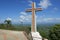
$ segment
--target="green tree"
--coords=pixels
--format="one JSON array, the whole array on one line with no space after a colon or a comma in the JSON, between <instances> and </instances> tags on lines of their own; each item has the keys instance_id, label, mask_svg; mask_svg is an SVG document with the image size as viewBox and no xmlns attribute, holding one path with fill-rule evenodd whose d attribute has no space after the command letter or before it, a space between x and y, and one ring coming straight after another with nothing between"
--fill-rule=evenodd
<instances>
[{"instance_id":1,"label":"green tree","mask_svg":"<svg viewBox=\"0 0 60 40\"><path fill-rule=\"evenodd\" d=\"M5 20L4 22L8 24L11 24L11 20Z\"/></svg>"},{"instance_id":2,"label":"green tree","mask_svg":"<svg viewBox=\"0 0 60 40\"><path fill-rule=\"evenodd\" d=\"M49 40L60 40L60 25L58 24L54 25L49 31Z\"/></svg>"},{"instance_id":3,"label":"green tree","mask_svg":"<svg viewBox=\"0 0 60 40\"><path fill-rule=\"evenodd\" d=\"M0 29L4 29L5 27L3 23L1 24L0 25Z\"/></svg>"},{"instance_id":4,"label":"green tree","mask_svg":"<svg viewBox=\"0 0 60 40\"><path fill-rule=\"evenodd\" d=\"M11 20L6 20L4 21L7 26L7 28L11 26Z\"/></svg>"}]
</instances>

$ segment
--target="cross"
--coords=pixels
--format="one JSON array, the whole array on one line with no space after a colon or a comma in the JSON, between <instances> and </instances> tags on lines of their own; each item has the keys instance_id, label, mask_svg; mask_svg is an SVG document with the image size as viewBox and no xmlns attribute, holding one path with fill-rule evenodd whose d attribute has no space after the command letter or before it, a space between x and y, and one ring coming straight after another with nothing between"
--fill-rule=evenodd
<instances>
[{"instance_id":1,"label":"cross","mask_svg":"<svg viewBox=\"0 0 60 40\"><path fill-rule=\"evenodd\" d=\"M32 32L36 32L37 31L36 28L37 30L36 25L36 19L35 12L40 11L42 11L42 8L35 8L35 3L33 1L32 6L32 8L31 9L27 9L26 12L32 12L32 23L31 30Z\"/></svg>"}]
</instances>

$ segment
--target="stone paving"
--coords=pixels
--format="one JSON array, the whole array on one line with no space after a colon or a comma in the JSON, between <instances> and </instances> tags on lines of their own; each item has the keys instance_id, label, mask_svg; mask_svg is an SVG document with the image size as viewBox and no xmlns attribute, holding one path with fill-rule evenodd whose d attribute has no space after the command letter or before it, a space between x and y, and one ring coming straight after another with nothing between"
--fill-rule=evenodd
<instances>
[{"instance_id":1,"label":"stone paving","mask_svg":"<svg viewBox=\"0 0 60 40\"><path fill-rule=\"evenodd\" d=\"M24 35L23 31L16 31L4 30L0 29L0 40L28 40L26 36Z\"/></svg>"}]
</instances>

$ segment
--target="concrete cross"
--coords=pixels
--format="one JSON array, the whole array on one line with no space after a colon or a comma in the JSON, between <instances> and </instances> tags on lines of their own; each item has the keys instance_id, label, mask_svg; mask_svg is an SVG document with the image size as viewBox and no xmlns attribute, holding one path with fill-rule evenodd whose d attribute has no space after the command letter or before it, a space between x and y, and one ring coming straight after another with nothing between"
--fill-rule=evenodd
<instances>
[{"instance_id":1,"label":"concrete cross","mask_svg":"<svg viewBox=\"0 0 60 40\"><path fill-rule=\"evenodd\" d=\"M31 9L27 9L26 12L32 12L32 21L31 32L36 32L37 31L36 28L37 30L36 25L36 21L35 16L35 12L40 11L42 11L42 8L35 8L35 3L33 1L32 6L32 8Z\"/></svg>"}]
</instances>

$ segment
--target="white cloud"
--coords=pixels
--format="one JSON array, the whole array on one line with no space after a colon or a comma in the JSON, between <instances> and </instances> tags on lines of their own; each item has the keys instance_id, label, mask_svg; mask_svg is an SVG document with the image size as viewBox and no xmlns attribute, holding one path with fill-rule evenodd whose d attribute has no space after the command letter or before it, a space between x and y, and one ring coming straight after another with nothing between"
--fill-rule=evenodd
<instances>
[{"instance_id":1,"label":"white cloud","mask_svg":"<svg viewBox=\"0 0 60 40\"><path fill-rule=\"evenodd\" d=\"M18 20L21 22L24 22L24 20L22 19Z\"/></svg>"},{"instance_id":2,"label":"white cloud","mask_svg":"<svg viewBox=\"0 0 60 40\"><path fill-rule=\"evenodd\" d=\"M12 22L14 23L18 23L20 21L16 19L13 19Z\"/></svg>"},{"instance_id":3,"label":"white cloud","mask_svg":"<svg viewBox=\"0 0 60 40\"><path fill-rule=\"evenodd\" d=\"M13 19L9 17L5 20L11 20Z\"/></svg>"},{"instance_id":4,"label":"white cloud","mask_svg":"<svg viewBox=\"0 0 60 40\"><path fill-rule=\"evenodd\" d=\"M56 18L57 21L60 21L60 18Z\"/></svg>"},{"instance_id":5,"label":"white cloud","mask_svg":"<svg viewBox=\"0 0 60 40\"><path fill-rule=\"evenodd\" d=\"M21 20L22 19L25 19L25 16L24 15L20 15Z\"/></svg>"},{"instance_id":6,"label":"white cloud","mask_svg":"<svg viewBox=\"0 0 60 40\"><path fill-rule=\"evenodd\" d=\"M53 18L44 18L43 21L47 21L45 22L49 21L53 21L55 19Z\"/></svg>"},{"instance_id":7,"label":"white cloud","mask_svg":"<svg viewBox=\"0 0 60 40\"><path fill-rule=\"evenodd\" d=\"M20 21L23 22L27 22L25 21L30 22L31 22L31 15L28 14L24 12L20 12L21 16L20 14Z\"/></svg>"},{"instance_id":8,"label":"white cloud","mask_svg":"<svg viewBox=\"0 0 60 40\"><path fill-rule=\"evenodd\" d=\"M31 22L32 18L32 15L31 15L27 13L25 14L27 15L22 14L21 16L20 14L20 21L23 22ZM36 18L38 17L37 15ZM24 13L23 11L22 13Z\"/></svg>"},{"instance_id":9,"label":"white cloud","mask_svg":"<svg viewBox=\"0 0 60 40\"><path fill-rule=\"evenodd\" d=\"M0 19L0 23L4 23L4 20L2 19Z\"/></svg>"},{"instance_id":10,"label":"white cloud","mask_svg":"<svg viewBox=\"0 0 60 40\"><path fill-rule=\"evenodd\" d=\"M32 3L32 1L30 0L27 2Z\"/></svg>"},{"instance_id":11,"label":"white cloud","mask_svg":"<svg viewBox=\"0 0 60 40\"><path fill-rule=\"evenodd\" d=\"M47 15L40 15L42 16L38 16L41 18L45 17Z\"/></svg>"},{"instance_id":12,"label":"white cloud","mask_svg":"<svg viewBox=\"0 0 60 40\"><path fill-rule=\"evenodd\" d=\"M50 1L48 0L44 0L40 1L39 5L44 9L45 9L52 5Z\"/></svg>"},{"instance_id":13,"label":"white cloud","mask_svg":"<svg viewBox=\"0 0 60 40\"><path fill-rule=\"evenodd\" d=\"M28 14L24 12L20 12L20 14L25 15L26 15Z\"/></svg>"},{"instance_id":14,"label":"white cloud","mask_svg":"<svg viewBox=\"0 0 60 40\"><path fill-rule=\"evenodd\" d=\"M31 0L27 1L29 2L29 6L32 6L32 1Z\"/></svg>"},{"instance_id":15,"label":"white cloud","mask_svg":"<svg viewBox=\"0 0 60 40\"><path fill-rule=\"evenodd\" d=\"M30 20L31 16L32 15L29 15L25 12L20 12L21 16L20 14L20 22L24 22L28 21L28 22L32 20Z\"/></svg>"},{"instance_id":16,"label":"white cloud","mask_svg":"<svg viewBox=\"0 0 60 40\"><path fill-rule=\"evenodd\" d=\"M37 17L36 21L41 23L44 22L60 22L60 18L56 18L46 17L46 15L38 16L37 14L36 19ZM23 22L31 22L32 17L33 16L27 13L23 12L22 13L20 16L20 21ZM26 15L25 16L25 14L26 14Z\"/></svg>"},{"instance_id":17,"label":"white cloud","mask_svg":"<svg viewBox=\"0 0 60 40\"><path fill-rule=\"evenodd\" d=\"M41 22L60 22L60 18L53 18L49 17L45 18L47 17L40 17L42 16L39 17L38 15L37 22L43 23Z\"/></svg>"},{"instance_id":18,"label":"white cloud","mask_svg":"<svg viewBox=\"0 0 60 40\"><path fill-rule=\"evenodd\" d=\"M40 18L36 21L39 22L51 22L55 19L53 18Z\"/></svg>"}]
</instances>

